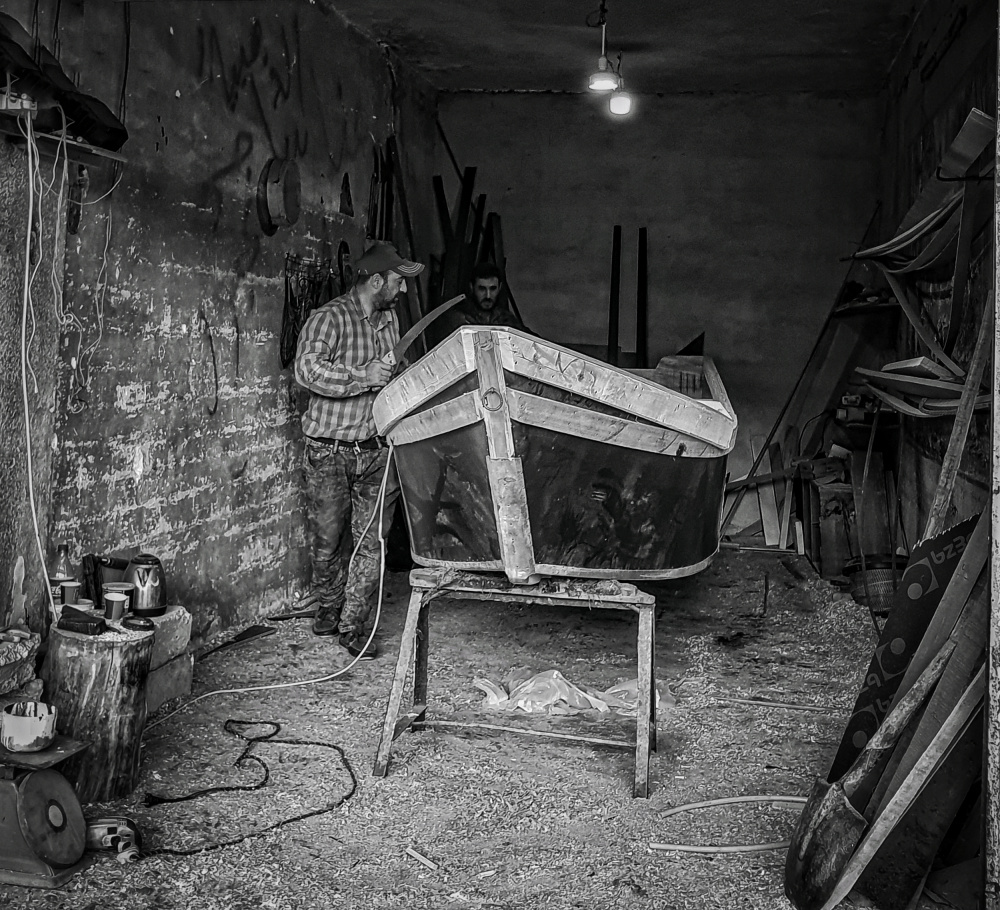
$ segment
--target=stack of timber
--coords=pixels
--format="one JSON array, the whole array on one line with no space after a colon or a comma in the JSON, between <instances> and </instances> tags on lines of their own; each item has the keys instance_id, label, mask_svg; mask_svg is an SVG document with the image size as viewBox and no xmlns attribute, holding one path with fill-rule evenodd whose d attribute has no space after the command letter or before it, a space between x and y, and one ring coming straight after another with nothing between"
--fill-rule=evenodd
<instances>
[{"instance_id":1,"label":"stack of timber","mask_svg":"<svg viewBox=\"0 0 1000 910\"><path fill-rule=\"evenodd\" d=\"M925 886L958 910L977 910L982 892L984 699L990 600L989 589L990 518L988 512L946 527L966 428L956 419L923 535L912 552L827 780L817 782L793 833L785 870L785 892L800 910L831 910L856 887L882 910L903 910L914 905ZM977 379L971 366L967 391Z\"/></svg>"},{"instance_id":2,"label":"stack of timber","mask_svg":"<svg viewBox=\"0 0 1000 910\"><path fill-rule=\"evenodd\" d=\"M444 240L444 251L439 255L430 257L429 282L429 309L438 303L464 293L469 284L473 267L478 263L489 262L497 266L504 278L501 305L507 305L516 316L521 317L506 277L506 260L501 219L496 211L487 211L486 194L480 194L473 199L477 167L466 167L461 173L461 183L458 196L453 207L449 206L443 178L437 174L432 180L441 236ZM428 333L432 341L444 340L435 334L432 327Z\"/></svg>"},{"instance_id":3,"label":"stack of timber","mask_svg":"<svg viewBox=\"0 0 1000 910\"><path fill-rule=\"evenodd\" d=\"M913 905L924 888L959 910L975 910L983 889L979 868L982 846L983 698L989 602L988 582L989 518L973 517L916 544L851 717L826 780L817 781L795 829L786 862L785 891L799 910L830 910L855 889L884 910L902 910Z\"/></svg>"},{"instance_id":4,"label":"stack of timber","mask_svg":"<svg viewBox=\"0 0 1000 910\"><path fill-rule=\"evenodd\" d=\"M393 443L414 559L419 565L502 572L514 583L534 583L542 575L594 578L659 579L686 576L705 568L717 552L727 457L735 439L737 420L713 361L704 356L655 370L625 371L513 329L464 326L382 389L373 407L378 430ZM683 374L688 394L663 384Z\"/></svg>"}]
</instances>

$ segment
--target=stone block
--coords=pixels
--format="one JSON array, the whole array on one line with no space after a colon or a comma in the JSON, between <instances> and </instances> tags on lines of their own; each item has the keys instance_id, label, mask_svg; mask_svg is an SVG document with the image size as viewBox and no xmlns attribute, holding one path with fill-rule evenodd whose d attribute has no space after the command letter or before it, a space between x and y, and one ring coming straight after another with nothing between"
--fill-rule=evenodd
<instances>
[{"instance_id":1,"label":"stone block","mask_svg":"<svg viewBox=\"0 0 1000 910\"><path fill-rule=\"evenodd\" d=\"M186 650L190 641L192 622L192 616L182 605L170 605L162 616L150 617L155 626L153 650L150 665L151 671L163 666Z\"/></svg>"},{"instance_id":2,"label":"stone block","mask_svg":"<svg viewBox=\"0 0 1000 910\"><path fill-rule=\"evenodd\" d=\"M170 700L190 693L192 686L194 662L194 654L184 653L172 659L149 673L145 687L147 710L150 715Z\"/></svg>"},{"instance_id":3,"label":"stone block","mask_svg":"<svg viewBox=\"0 0 1000 910\"><path fill-rule=\"evenodd\" d=\"M23 686L35 677L35 663L41 637L33 633L28 641L8 642L0 642L0 694L12 692Z\"/></svg>"}]
</instances>

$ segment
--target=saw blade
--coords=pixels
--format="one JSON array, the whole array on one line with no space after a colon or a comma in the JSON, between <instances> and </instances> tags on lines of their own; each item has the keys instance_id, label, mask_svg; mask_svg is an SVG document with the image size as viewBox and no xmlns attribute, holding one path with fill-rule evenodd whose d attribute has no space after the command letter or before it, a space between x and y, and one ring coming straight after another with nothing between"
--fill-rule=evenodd
<instances>
[{"instance_id":1,"label":"saw blade","mask_svg":"<svg viewBox=\"0 0 1000 910\"><path fill-rule=\"evenodd\" d=\"M432 310L423 317L406 332L389 353L385 355L384 361L393 367L417 337L425 330L427 326L458 303L465 299L465 295L461 294L449 300Z\"/></svg>"}]
</instances>

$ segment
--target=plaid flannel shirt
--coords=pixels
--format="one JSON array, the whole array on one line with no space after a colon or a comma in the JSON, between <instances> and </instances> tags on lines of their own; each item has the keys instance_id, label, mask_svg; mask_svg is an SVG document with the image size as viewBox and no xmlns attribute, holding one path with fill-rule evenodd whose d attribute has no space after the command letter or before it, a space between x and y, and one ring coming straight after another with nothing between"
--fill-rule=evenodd
<instances>
[{"instance_id":1,"label":"plaid flannel shirt","mask_svg":"<svg viewBox=\"0 0 1000 910\"><path fill-rule=\"evenodd\" d=\"M364 366L389 352L400 337L397 316L393 310L376 311L369 320L353 290L319 308L308 318L300 333L294 367L295 380L312 393L302 419L302 429L306 436L348 442L363 441L378 434L372 414L372 406L378 390L369 388L364 381Z\"/></svg>"}]
</instances>

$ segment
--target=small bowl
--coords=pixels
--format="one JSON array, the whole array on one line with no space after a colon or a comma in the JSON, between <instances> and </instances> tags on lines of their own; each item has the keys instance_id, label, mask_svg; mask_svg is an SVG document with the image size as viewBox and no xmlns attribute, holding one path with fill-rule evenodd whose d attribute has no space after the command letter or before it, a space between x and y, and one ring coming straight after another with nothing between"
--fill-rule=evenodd
<instances>
[{"instance_id":1,"label":"small bowl","mask_svg":"<svg viewBox=\"0 0 1000 910\"><path fill-rule=\"evenodd\" d=\"M40 702L28 701L7 705L0 716L0 745L12 752L37 752L49 747L55 739L57 711L56 707Z\"/></svg>"}]
</instances>

